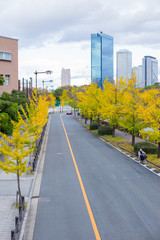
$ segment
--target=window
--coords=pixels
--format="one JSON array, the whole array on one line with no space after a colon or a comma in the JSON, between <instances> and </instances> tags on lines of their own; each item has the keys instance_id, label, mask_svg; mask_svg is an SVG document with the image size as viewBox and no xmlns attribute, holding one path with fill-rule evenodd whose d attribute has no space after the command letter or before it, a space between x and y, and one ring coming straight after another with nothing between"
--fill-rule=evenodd
<instances>
[{"instance_id":1,"label":"window","mask_svg":"<svg viewBox=\"0 0 160 240\"><path fill-rule=\"evenodd\" d=\"M5 75L5 85L8 86L9 85L9 81L10 75Z\"/></svg>"},{"instance_id":2,"label":"window","mask_svg":"<svg viewBox=\"0 0 160 240\"><path fill-rule=\"evenodd\" d=\"M13 60L12 59L12 53L6 52L1 52L0 50L0 60L9 61Z\"/></svg>"}]
</instances>

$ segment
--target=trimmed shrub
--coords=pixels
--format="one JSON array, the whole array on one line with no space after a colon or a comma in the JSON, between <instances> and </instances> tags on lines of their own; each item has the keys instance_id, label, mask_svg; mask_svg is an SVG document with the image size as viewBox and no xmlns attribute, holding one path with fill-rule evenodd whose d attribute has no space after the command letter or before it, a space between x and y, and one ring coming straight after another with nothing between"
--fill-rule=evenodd
<instances>
[{"instance_id":1,"label":"trimmed shrub","mask_svg":"<svg viewBox=\"0 0 160 240\"><path fill-rule=\"evenodd\" d=\"M94 122L90 124L90 130L94 130L98 129L98 123L96 122Z\"/></svg>"},{"instance_id":2,"label":"trimmed shrub","mask_svg":"<svg viewBox=\"0 0 160 240\"><path fill-rule=\"evenodd\" d=\"M101 135L112 135L112 127L110 126L100 126L98 129L98 134Z\"/></svg>"},{"instance_id":3,"label":"trimmed shrub","mask_svg":"<svg viewBox=\"0 0 160 240\"><path fill-rule=\"evenodd\" d=\"M147 142L139 142L141 143L136 143L134 146L134 152L136 153L138 152L140 148L147 154L157 154L158 150L158 147L155 145L151 143Z\"/></svg>"}]
</instances>

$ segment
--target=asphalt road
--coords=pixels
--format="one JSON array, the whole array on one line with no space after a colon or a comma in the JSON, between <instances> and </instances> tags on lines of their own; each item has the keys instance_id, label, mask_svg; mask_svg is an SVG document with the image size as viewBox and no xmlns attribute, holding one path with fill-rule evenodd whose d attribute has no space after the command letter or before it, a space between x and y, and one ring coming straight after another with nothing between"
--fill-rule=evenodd
<instances>
[{"instance_id":1,"label":"asphalt road","mask_svg":"<svg viewBox=\"0 0 160 240\"><path fill-rule=\"evenodd\" d=\"M71 154L59 114L52 115L44 166L39 200L34 233L34 240L95 240L95 227L90 219L94 219L101 239L112 240L160 240L160 189L159 191L160 178L136 162L135 162L112 147L91 134L78 122L71 117L73 116L62 115L63 120L73 154ZM93 218L89 215L88 211L74 165L73 159L74 157L82 180L89 203L93 214Z\"/></svg>"}]
</instances>

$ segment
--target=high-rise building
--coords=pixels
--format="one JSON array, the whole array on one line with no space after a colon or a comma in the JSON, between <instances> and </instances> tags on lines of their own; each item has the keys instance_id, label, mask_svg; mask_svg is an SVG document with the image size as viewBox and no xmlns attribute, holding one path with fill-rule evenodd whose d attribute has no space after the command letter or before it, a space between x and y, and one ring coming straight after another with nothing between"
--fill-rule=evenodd
<instances>
[{"instance_id":1,"label":"high-rise building","mask_svg":"<svg viewBox=\"0 0 160 240\"><path fill-rule=\"evenodd\" d=\"M132 52L129 51L129 50L123 49L125 50L121 50L117 51L116 65L117 67L116 78L119 79L122 77L124 78L122 79L127 79L131 78L132 70Z\"/></svg>"},{"instance_id":2,"label":"high-rise building","mask_svg":"<svg viewBox=\"0 0 160 240\"><path fill-rule=\"evenodd\" d=\"M10 93L13 89L18 90L18 40L16 39L5 37L0 36L0 75L3 76L3 77L5 81L3 85L4 86L0 86L0 93L1 95L4 91Z\"/></svg>"},{"instance_id":3,"label":"high-rise building","mask_svg":"<svg viewBox=\"0 0 160 240\"><path fill-rule=\"evenodd\" d=\"M61 75L61 86L71 85L71 80L70 69L68 69L62 68Z\"/></svg>"},{"instance_id":4,"label":"high-rise building","mask_svg":"<svg viewBox=\"0 0 160 240\"><path fill-rule=\"evenodd\" d=\"M105 79L108 78L109 81L113 81L113 37L100 32L100 33L95 34L91 34L91 79L93 83L97 83L103 90L103 84Z\"/></svg>"},{"instance_id":5,"label":"high-rise building","mask_svg":"<svg viewBox=\"0 0 160 240\"><path fill-rule=\"evenodd\" d=\"M144 56L143 60L142 58L142 63L143 67L142 76L144 84L144 88L145 86L154 85L154 83L158 82L158 61L155 57L149 56Z\"/></svg>"},{"instance_id":6,"label":"high-rise building","mask_svg":"<svg viewBox=\"0 0 160 240\"><path fill-rule=\"evenodd\" d=\"M140 66L134 66L133 69L133 74L134 72L136 76L136 80L137 80L135 85L136 85L137 88L144 88L144 83L142 79L142 65L138 65Z\"/></svg>"}]
</instances>

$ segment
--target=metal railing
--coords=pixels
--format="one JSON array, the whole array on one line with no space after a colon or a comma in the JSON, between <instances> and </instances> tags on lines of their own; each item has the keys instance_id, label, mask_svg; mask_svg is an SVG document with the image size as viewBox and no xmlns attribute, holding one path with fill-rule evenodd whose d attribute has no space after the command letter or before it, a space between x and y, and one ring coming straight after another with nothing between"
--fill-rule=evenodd
<instances>
[{"instance_id":1,"label":"metal railing","mask_svg":"<svg viewBox=\"0 0 160 240\"><path fill-rule=\"evenodd\" d=\"M11 240L18 240L20 235L21 227L23 222L25 211L25 200L23 196L22 197L22 206L23 207L19 206L19 216L17 217L15 217L15 230L12 230L11 233ZM35 171L36 169L37 164L39 155L41 148L42 144L46 129L47 123L46 123L41 134L41 137L38 139L37 143L37 147L35 152L35 156L33 161L31 165L32 165L32 171ZM16 205L18 202L18 192L17 190L16 199Z\"/></svg>"},{"instance_id":2,"label":"metal railing","mask_svg":"<svg viewBox=\"0 0 160 240\"><path fill-rule=\"evenodd\" d=\"M25 210L25 199L23 195L22 198L22 206L19 206L19 216L17 217L15 217L15 229L11 231L11 240L18 240L19 238L20 233L22 224L23 222Z\"/></svg>"},{"instance_id":3,"label":"metal railing","mask_svg":"<svg viewBox=\"0 0 160 240\"><path fill-rule=\"evenodd\" d=\"M32 164L32 171L34 172L36 170L36 166L38 161L39 154L41 149L41 147L45 133L46 128L47 124L47 122L43 128L43 132L42 130L41 136L38 140L36 146L37 144L35 154L34 153L34 158Z\"/></svg>"}]
</instances>

